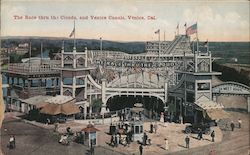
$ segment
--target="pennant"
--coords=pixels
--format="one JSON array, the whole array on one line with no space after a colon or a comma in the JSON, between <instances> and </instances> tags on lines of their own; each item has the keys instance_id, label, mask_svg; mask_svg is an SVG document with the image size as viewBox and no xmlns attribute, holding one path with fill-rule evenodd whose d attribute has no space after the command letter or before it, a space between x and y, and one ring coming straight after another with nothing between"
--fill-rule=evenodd
<instances>
[{"instance_id":1,"label":"pennant","mask_svg":"<svg viewBox=\"0 0 250 155\"><path fill-rule=\"evenodd\" d=\"M204 41L204 47L208 47L208 39L205 43Z\"/></svg>"},{"instance_id":2,"label":"pennant","mask_svg":"<svg viewBox=\"0 0 250 155\"><path fill-rule=\"evenodd\" d=\"M155 30L155 34L159 34L160 33L160 29L159 28L156 32Z\"/></svg>"},{"instance_id":3,"label":"pennant","mask_svg":"<svg viewBox=\"0 0 250 155\"><path fill-rule=\"evenodd\" d=\"M75 26L69 36L70 37L72 37L75 33Z\"/></svg>"}]
</instances>

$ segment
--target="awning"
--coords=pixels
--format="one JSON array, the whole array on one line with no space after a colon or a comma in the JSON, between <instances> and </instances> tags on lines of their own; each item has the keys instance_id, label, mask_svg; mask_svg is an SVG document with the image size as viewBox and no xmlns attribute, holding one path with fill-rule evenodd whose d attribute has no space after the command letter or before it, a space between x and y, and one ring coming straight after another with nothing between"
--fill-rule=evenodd
<instances>
[{"instance_id":1,"label":"awning","mask_svg":"<svg viewBox=\"0 0 250 155\"><path fill-rule=\"evenodd\" d=\"M70 98L66 97L68 96L57 96L45 101L47 102L42 108L40 112L44 114L52 115L56 115L60 114L69 115L75 114L80 112L79 108L78 107L75 103L75 101L72 97ZM69 100L70 99L72 100Z\"/></svg>"},{"instance_id":2,"label":"awning","mask_svg":"<svg viewBox=\"0 0 250 155\"><path fill-rule=\"evenodd\" d=\"M222 109L223 107L224 106L216 102L209 100L205 101L198 101L194 103L199 106L201 108L205 110L212 109Z\"/></svg>"},{"instance_id":3,"label":"awning","mask_svg":"<svg viewBox=\"0 0 250 155\"><path fill-rule=\"evenodd\" d=\"M206 110L207 115L210 119L214 120L219 119L224 119L229 117L229 114L222 109L210 109Z\"/></svg>"},{"instance_id":4,"label":"awning","mask_svg":"<svg viewBox=\"0 0 250 155\"><path fill-rule=\"evenodd\" d=\"M43 96L39 95L41 96L36 96L26 99L22 100L21 98L21 101L30 105L36 106L36 108L40 108L44 106L45 101L53 97L51 96Z\"/></svg>"},{"instance_id":5,"label":"awning","mask_svg":"<svg viewBox=\"0 0 250 155\"><path fill-rule=\"evenodd\" d=\"M206 101L204 100L194 103L198 106L197 109L203 111L203 117L205 118L207 117L211 119L211 120L222 119L229 118L229 113L227 113L227 112L223 110L223 105L220 104L216 102L209 100Z\"/></svg>"}]
</instances>

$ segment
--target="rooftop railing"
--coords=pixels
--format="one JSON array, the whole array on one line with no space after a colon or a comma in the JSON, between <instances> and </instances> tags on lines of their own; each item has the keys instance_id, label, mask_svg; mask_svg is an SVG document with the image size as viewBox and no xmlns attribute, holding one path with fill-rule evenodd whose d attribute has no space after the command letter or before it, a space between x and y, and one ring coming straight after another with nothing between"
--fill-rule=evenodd
<instances>
[{"instance_id":1,"label":"rooftop railing","mask_svg":"<svg viewBox=\"0 0 250 155\"><path fill-rule=\"evenodd\" d=\"M37 64L21 63L10 63L12 64L8 64L8 66L5 70L12 72L21 73L25 74L26 73L44 73L55 72L56 70L52 68L56 68L60 67L60 64Z\"/></svg>"}]
</instances>

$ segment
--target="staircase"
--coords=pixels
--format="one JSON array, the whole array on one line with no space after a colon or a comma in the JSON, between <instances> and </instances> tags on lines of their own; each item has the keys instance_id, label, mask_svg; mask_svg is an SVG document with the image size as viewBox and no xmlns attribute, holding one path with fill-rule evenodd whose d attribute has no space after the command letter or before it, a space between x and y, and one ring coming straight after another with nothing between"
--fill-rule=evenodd
<instances>
[{"instance_id":1,"label":"staircase","mask_svg":"<svg viewBox=\"0 0 250 155\"><path fill-rule=\"evenodd\" d=\"M171 43L168 47L166 51L166 54L175 53L173 52L172 52L175 48L186 36L184 35L179 35L178 37L177 35L173 42L171 42Z\"/></svg>"}]
</instances>

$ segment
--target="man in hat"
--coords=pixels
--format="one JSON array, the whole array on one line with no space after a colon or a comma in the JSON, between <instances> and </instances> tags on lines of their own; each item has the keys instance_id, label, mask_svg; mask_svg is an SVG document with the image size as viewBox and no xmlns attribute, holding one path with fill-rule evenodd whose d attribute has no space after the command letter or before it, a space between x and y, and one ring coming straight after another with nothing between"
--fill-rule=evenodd
<instances>
[{"instance_id":1,"label":"man in hat","mask_svg":"<svg viewBox=\"0 0 250 155\"><path fill-rule=\"evenodd\" d=\"M238 125L240 129L241 127L242 121L239 117L238 121Z\"/></svg>"},{"instance_id":2,"label":"man in hat","mask_svg":"<svg viewBox=\"0 0 250 155\"><path fill-rule=\"evenodd\" d=\"M234 131L234 127L235 127L233 120L230 125L231 126L231 130Z\"/></svg>"},{"instance_id":3,"label":"man in hat","mask_svg":"<svg viewBox=\"0 0 250 155\"><path fill-rule=\"evenodd\" d=\"M211 134L212 142L214 142L215 134L214 129Z\"/></svg>"},{"instance_id":4,"label":"man in hat","mask_svg":"<svg viewBox=\"0 0 250 155\"><path fill-rule=\"evenodd\" d=\"M189 144L190 140L189 136L186 136L185 140L186 144L186 148L189 148Z\"/></svg>"},{"instance_id":5,"label":"man in hat","mask_svg":"<svg viewBox=\"0 0 250 155\"><path fill-rule=\"evenodd\" d=\"M140 155L142 155L143 151L143 146L141 144L139 147Z\"/></svg>"}]
</instances>

